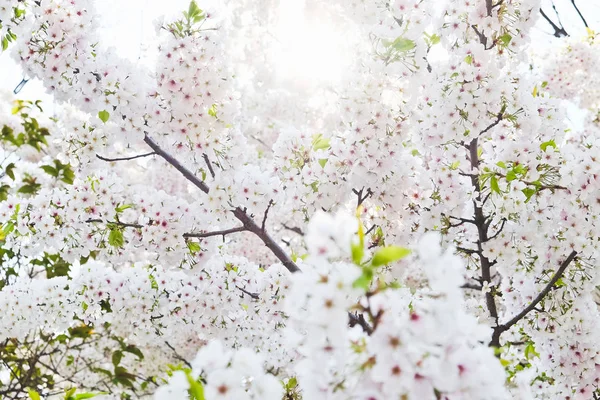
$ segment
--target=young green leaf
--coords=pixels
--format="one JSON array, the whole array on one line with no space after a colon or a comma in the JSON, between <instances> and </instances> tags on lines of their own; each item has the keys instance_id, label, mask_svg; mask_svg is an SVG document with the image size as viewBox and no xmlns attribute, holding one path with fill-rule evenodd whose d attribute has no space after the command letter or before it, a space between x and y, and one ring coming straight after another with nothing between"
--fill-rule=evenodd
<instances>
[{"instance_id":1,"label":"young green leaf","mask_svg":"<svg viewBox=\"0 0 600 400\"><path fill-rule=\"evenodd\" d=\"M379 249L374 255L372 261L372 265L375 267L386 265L406 257L412 252L409 249L402 247L392 245Z\"/></svg>"},{"instance_id":2,"label":"young green leaf","mask_svg":"<svg viewBox=\"0 0 600 400\"><path fill-rule=\"evenodd\" d=\"M105 124L109 119L110 115L108 111L102 110L104 111L100 111L98 114L99 119L103 121Z\"/></svg>"}]
</instances>

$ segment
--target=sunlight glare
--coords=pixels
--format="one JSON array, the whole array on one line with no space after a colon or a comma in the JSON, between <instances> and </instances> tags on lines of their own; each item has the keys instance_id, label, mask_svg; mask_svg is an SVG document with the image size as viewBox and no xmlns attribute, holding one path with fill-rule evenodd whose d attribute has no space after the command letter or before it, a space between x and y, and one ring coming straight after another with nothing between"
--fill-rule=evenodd
<instances>
[{"instance_id":1,"label":"sunlight glare","mask_svg":"<svg viewBox=\"0 0 600 400\"><path fill-rule=\"evenodd\" d=\"M345 39L343 34L333 21L325 15L313 14L307 8L304 0L281 0L279 11L279 21L276 31L276 38L279 44L275 56L275 66L278 77L285 80L292 80L299 84L311 86L317 84L334 83L340 80L346 67L350 61L348 52L344 50Z\"/></svg>"}]
</instances>

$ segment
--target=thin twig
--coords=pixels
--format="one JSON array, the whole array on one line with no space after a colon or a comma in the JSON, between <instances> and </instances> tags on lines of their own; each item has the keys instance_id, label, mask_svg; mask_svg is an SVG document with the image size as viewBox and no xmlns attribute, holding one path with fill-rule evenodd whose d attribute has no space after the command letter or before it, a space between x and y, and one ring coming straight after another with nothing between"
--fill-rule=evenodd
<instances>
[{"instance_id":1,"label":"thin twig","mask_svg":"<svg viewBox=\"0 0 600 400\"><path fill-rule=\"evenodd\" d=\"M183 234L183 238L206 238L216 236L223 236L223 240L226 235L234 233L243 232L248 230L243 226L239 227L223 230L216 231L197 233L187 233Z\"/></svg>"},{"instance_id":2,"label":"thin twig","mask_svg":"<svg viewBox=\"0 0 600 400\"><path fill-rule=\"evenodd\" d=\"M565 271L569 265L575 258L577 254L577 251L572 251L567 258L563 261L558 269L550 280L543 289L538 295L528 306L515 316L505 323L500 325L497 329L501 330L502 332L509 329L518 322L522 319L537 306L537 304L541 302L554 286L558 280L562 277Z\"/></svg>"},{"instance_id":3,"label":"thin twig","mask_svg":"<svg viewBox=\"0 0 600 400\"><path fill-rule=\"evenodd\" d=\"M373 329L370 325L365 319L363 314L353 313L349 312L348 314L349 320L349 327L353 327L357 325L361 326L364 332L370 335L373 333Z\"/></svg>"},{"instance_id":4,"label":"thin twig","mask_svg":"<svg viewBox=\"0 0 600 400\"><path fill-rule=\"evenodd\" d=\"M234 215L243 225L246 229L259 237L263 242L290 272L300 272L300 269L285 251L281 247L266 231L256 224L252 217L247 214L245 209L237 207L231 211ZM196 177L195 175L172 156L164 150L145 132L145 136L144 141L160 156L179 171L188 180L205 193L209 194L209 188L206 183Z\"/></svg>"},{"instance_id":5,"label":"thin twig","mask_svg":"<svg viewBox=\"0 0 600 400\"><path fill-rule=\"evenodd\" d=\"M197 187L205 193L209 194L209 188L204 181L199 179L189 170L185 167L177 160L164 150L146 133L145 134L144 142L152 148L156 154L160 156L179 171L182 175Z\"/></svg>"},{"instance_id":6,"label":"thin twig","mask_svg":"<svg viewBox=\"0 0 600 400\"><path fill-rule=\"evenodd\" d=\"M573 6L579 15L583 22L586 28L589 28L587 21L585 19L579 9L575 3L575 0L571 0L571 2Z\"/></svg>"},{"instance_id":7,"label":"thin twig","mask_svg":"<svg viewBox=\"0 0 600 400\"><path fill-rule=\"evenodd\" d=\"M97 154L96 155L97 158L103 161L110 162L123 161L127 161L145 157L156 155L156 152L151 152L143 154L134 156L127 157L113 158L108 158L101 156Z\"/></svg>"},{"instance_id":8,"label":"thin twig","mask_svg":"<svg viewBox=\"0 0 600 400\"><path fill-rule=\"evenodd\" d=\"M291 227L285 224L282 224L282 225L285 229L296 233L302 236L304 236L304 233L302 229L298 227Z\"/></svg>"},{"instance_id":9,"label":"thin twig","mask_svg":"<svg viewBox=\"0 0 600 400\"><path fill-rule=\"evenodd\" d=\"M265 230L266 221L267 219L269 210L274 203L272 199L271 199L268 204L265 210L261 226L262 231L264 232Z\"/></svg>"},{"instance_id":10,"label":"thin twig","mask_svg":"<svg viewBox=\"0 0 600 400\"><path fill-rule=\"evenodd\" d=\"M124 227L133 228L139 229L144 227L144 225L133 223L125 223L117 221L105 221L101 219L89 219L84 222L89 223L104 223L108 225L115 225L120 227Z\"/></svg>"},{"instance_id":11,"label":"thin twig","mask_svg":"<svg viewBox=\"0 0 600 400\"><path fill-rule=\"evenodd\" d=\"M540 12L543 18L551 25L554 30L554 36L558 38L562 36L569 36L567 32L565 31L564 27L559 27L546 15L544 11L540 7Z\"/></svg>"},{"instance_id":12,"label":"thin twig","mask_svg":"<svg viewBox=\"0 0 600 400\"><path fill-rule=\"evenodd\" d=\"M243 288L239 286L236 286L237 288L245 294L256 300L258 300L260 299L259 294L250 292Z\"/></svg>"},{"instance_id":13,"label":"thin twig","mask_svg":"<svg viewBox=\"0 0 600 400\"><path fill-rule=\"evenodd\" d=\"M205 152L203 155L203 157L211 175L213 178L215 177L215 173L208 156Z\"/></svg>"},{"instance_id":14,"label":"thin twig","mask_svg":"<svg viewBox=\"0 0 600 400\"><path fill-rule=\"evenodd\" d=\"M172 350L175 355L175 358L183 362L188 368L192 368L192 366L186 359L179 355L175 348L170 344L166 341L164 343Z\"/></svg>"}]
</instances>

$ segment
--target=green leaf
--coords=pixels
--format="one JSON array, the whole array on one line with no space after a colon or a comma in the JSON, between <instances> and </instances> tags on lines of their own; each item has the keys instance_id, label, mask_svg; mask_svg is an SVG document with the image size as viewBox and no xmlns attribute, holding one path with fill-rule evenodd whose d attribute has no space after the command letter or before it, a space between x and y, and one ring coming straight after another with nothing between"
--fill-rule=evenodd
<instances>
[{"instance_id":1,"label":"green leaf","mask_svg":"<svg viewBox=\"0 0 600 400\"><path fill-rule=\"evenodd\" d=\"M133 207L133 204L122 204L124 205L117 206L115 209L115 210L117 213L121 213L126 210Z\"/></svg>"},{"instance_id":2,"label":"green leaf","mask_svg":"<svg viewBox=\"0 0 600 400\"><path fill-rule=\"evenodd\" d=\"M5 169L5 173L13 180L15 180L14 170L16 166L15 165L14 163L10 163Z\"/></svg>"},{"instance_id":3,"label":"green leaf","mask_svg":"<svg viewBox=\"0 0 600 400\"><path fill-rule=\"evenodd\" d=\"M99 119L103 121L105 123L109 120L110 116L109 112L108 112L104 110L102 112L101 110L98 114Z\"/></svg>"},{"instance_id":4,"label":"green leaf","mask_svg":"<svg viewBox=\"0 0 600 400\"><path fill-rule=\"evenodd\" d=\"M211 116L215 118L217 118L217 109L216 104L212 104L212 105L208 110L208 114Z\"/></svg>"},{"instance_id":5,"label":"green leaf","mask_svg":"<svg viewBox=\"0 0 600 400\"><path fill-rule=\"evenodd\" d=\"M360 265L362 260L364 256L364 247L359 243L352 243L351 247L352 255L353 262L357 265Z\"/></svg>"},{"instance_id":6,"label":"green leaf","mask_svg":"<svg viewBox=\"0 0 600 400\"><path fill-rule=\"evenodd\" d=\"M400 52L407 52L415 48L416 45L414 41L402 37L398 37L391 43L391 47Z\"/></svg>"},{"instance_id":7,"label":"green leaf","mask_svg":"<svg viewBox=\"0 0 600 400\"><path fill-rule=\"evenodd\" d=\"M368 291L374 274L372 269L368 267L364 267L362 275L353 282L353 288L359 288L365 290L363 291Z\"/></svg>"},{"instance_id":8,"label":"green leaf","mask_svg":"<svg viewBox=\"0 0 600 400\"><path fill-rule=\"evenodd\" d=\"M202 13L202 10L198 7L197 3L193 0L192 0L189 5L187 14L190 18L194 18L197 15Z\"/></svg>"},{"instance_id":9,"label":"green leaf","mask_svg":"<svg viewBox=\"0 0 600 400\"><path fill-rule=\"evenodd\" d=\"M8 39L6 36L1 39L1 43L2 49L3 51L7 50L9 42L8 43Z\"/></svg>"},{"instance_id":10,"label":"green leaf","mask_svg":"<svg viewBox=\"0 0 600 400\"><path fill-rule=\"evenodd\" d=\"M379 266L386 265L406 257L412 252L409 249L402 247L392 245L379 249L374 255L372 261L372 265L376 267Z\"/></svg>"},{"instance_id":11,"label":"green leaf","mask_svg":"<svg viewBox=\"0 0 600 400\"><path fill-rule=\"evenodd\" d=\"M471 65L473 63L473 59L472 54L471 56L470 54L466 56L464 60L467 64Z\"/></svg>"},{"instance_id":12,"label":"green leaf","mask_svg":"<svg viewBox=\"0 0 600 400\"><path fill-rule=\"evenodd\" d=\"M545 150L549 147L551 147L555 149L557 148L557 146L554 140L550 140L541 144L540 147L542 151L547 151Z\"/></svg>"},{"instance_id":13,"label":"green leaf","mask_svg":"<svg viewBox=\"0 0 600 400\"><path fill-rule=\"evenodd\" d=\"M531 198L531 197L537 193L537 190L532 188L525 188L521 190L523 191L522 192L526 197L526 198L525 202L527 203Z\"/></svg>"},{"instance_id":14,"label":"green leaf","mask_svg":"<svg viewBox=\"0 0 600 400\"><path fill-rule=\"evenodd\" d=\"M139 360L143 360L144 358L144 356L142 352L137 346L133 345L130 344L123 348L123 351L126 352L133 354L137 356Z\"/></svg>"},{"instance_id":15,"label":"green leaf","mask_svg":"<svg viewBox=\"0 0 600 400\"><path fill-rule=\"evenodd\" d=\"M71 186L74 182L75 176L74 172L71 167L70 164L67 164L63 166L62 173L62 177L61 179L64 183L71 184Z\"/></svg>"},{"instance_id":16,"label":"green leaf","mask_svg":"<svg viewBox=\"0 0 600 400\"><path fill-rule=\"evenodd\" d=\"M205 400L204 389L203 385L199 382L193 378L190 371L185 371L188 382L190 386L189 392L191 399L198 400Z\"/></svg>"},{"instance_id":17,"label":"green leaf","mask_svg":"<svg viewBox=\"0 0 600 400\"><path fill-rule=\"evenodd\" d=\"M65 397L63 398L67 399L71 398L74 393L76 392L76 388L74 387L72 388L70 388L67 392L66 390Z\"/></svg>"},{"instance_id":18,"label":"green leaf","mask_svg":"<svg viewBox=\"0 0 600 400\"><path fill-rule=\"evenodd\" d=\"M502 193L501 192L496 175L491 175L490 180L490 184L492 192L498 193Z\"/></svg>"},{"instance_id":19,"label":"green leaf","mask_svg":"<svg viewBox=\"0 0 600 400\"><path fill-rule=\"evenodd\" d=\"M511 170L507 172L506 177L507 182L510 182L518 178L514 170Z\"/></svg>"},{"instance_id":20,"label":"green leaf","mask_svg":"<svg viewBox=\"0 0 600 400\"><path fill-rule=\"evenodd\" d=\"M197 253L201 251L201 247L199 243L198 242L188 241L187 243L188 249L189 249L191 253Z\"/></svg>"},{"instance_id":21,"label":"green leaf","mask_svg":"<svg viewBox=\"0 0 600 400\"><path fill-rule=\"evenodd\" d=\"M501 168L505 169L507 168L506 164L502 161L500 161L496 163L497 166Z\"/></svg>"},{"instance_id":22,"label":"green leaf","mask_svg":"<svg viewBox=\"0 0 600 400\"><path fill-rule=\"evenodd\" d=\"M318 162L321 167L324 168L328 160L329 159L319 159Z\"/></svg>"},{"instance_id":23,"label":"green leaf","mask_svg":"<svg viewBox=\"0 0 600 400\"><path fill-rule=\"evenodd\" d=\"M54 177L58 177L59 172L57 169L50 165L44 165L40 167L43 171L50 175Z\"/></svg>"},{"instance_id":24,"label":"green leaf","mask_svg":"<svg viewBox=\"0 0 600 400\"><path fill-rule=\"evenodd\" d=\"M499 38L502 43L503 46L508 46L510 43L512 39L512 36L508 33L506 33L499 37Z\"/></svg>"},{"instance_id":25,"label":"green leaf","mask_svg":"<svg viewBox=\"0 0 600 400\"><path fill-rule=\"evenodd\" d=\"M123 355L124 354L120 351L118 350L112 353L112 362L115 367L119 365L122 359Z\"/></svg>"},{"instance_id":26,"label":"green leaf","mask_svg":"<svg viewBox=\"0 0 600 400\"><path fill-rule=\"evenodd\" d=\"M28 394L30 399L33 400L41 400L41 398L38 392L32 389L28 389Z\"/></svg>"},{"instance_id":27,"label":"green leaf","mask_svg":"<svg viewBox=\"0 0 600 400\"><path fill-rule=\"evenodd\" d=\"M539 357L540 355L536 350L534 345L533 342L528 342L527 346L525 348L524 353L525 357L527 360L531 359L535 357Z\"/></svg>"},{"instance_id":28,"label":"green leaf","mask_svg":"<svg viewBox=\"0 0 600 400\"><path fill-rule=\"evenodd\" d=\"M313 135L313 137L312 146L314 150L324 150L329 149L330 145L330 140L326 138L324 138L322 134L315 134L317 135Z\"/></svg>"},{"instance_id":29,"label":"green leaf","mask_svg":"<svg viewBox=\"0 0 600 400\"><path fill-rule=\"evenodd\" d=\"M123 247L124 243L124 239L123 234L121 230L117 228L112 228L114 229L111 229L108 237L108 241L110 245L118 248Z\"/></svg>"}]
</instances>

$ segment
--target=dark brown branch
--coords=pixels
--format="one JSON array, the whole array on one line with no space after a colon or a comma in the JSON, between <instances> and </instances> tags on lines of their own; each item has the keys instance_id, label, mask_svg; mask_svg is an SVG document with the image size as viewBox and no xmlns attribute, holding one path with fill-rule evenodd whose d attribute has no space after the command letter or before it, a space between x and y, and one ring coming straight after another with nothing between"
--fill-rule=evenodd
<instances>
[{"instance_id":1,"label":"dark brown branch","mask_svg":"<svg viewBox=\"0 0 600 400\"><path fill-rule=\"evenodd\" d=\"M236 286L237 288L245 294L256 300L258 300L260 299L259 294L250 292L243 288L239 286Z\"/></svg>"},{"instance_id":2,"label":"dark brown branch","mask_svg":"<svg viewBox=\"0 0 600 400\"><path fill-rule=\"evenodd\" d=\"M361 326L364 332L370 335L373 333L373 329L365 319L363 314L353 313L349 312L348 314L349 320L349 327L353 327L357 325Z\"/></svg>"},{"instance_id":3,"label":"dark brown branch","mask_svg":"<svg viewBox=\"0 0 600 400\"><path fill-rule=\"evenodd\" d=\"M579 9L575 3L575 0L571 0L571 2L573 6L582 20L586 28L589 28L587 21L585 19Z\"/></svg>"},{"instance_id":4,"label":"dark brown branch","mask_svg":"<svg viewBox=\"0 0 600 400\"><path fill-rule=\"evenodd\" d=\"M470 255L475 254L481 254L481 251L479 250L469 249L458 246L457 245L456 250Z\"/></svg>"},{"instance_id":5,"label":"dark brown branch","mask_svg":"<svg viewBox=\"0 0 600 400\"><path fill-rule=\"evenodd\" d=\"M482 291L483 290L483 286L479 285L471 284L466 283L461 286L461 288L466 289L470 289L478 291Z\"/></svg>"},{"instance_id":6,"label":"dark brown branch","mask_svg":"<svg viewBox=\"0 0 600 400\"><path fill-rule=\"evenodd\" d=\"M492 10L494 6L492 0L485 0L486 6L487 16L491 16L492 14Z\"/></svg>"},{"instance_id":7,"label":"dark brown branch","mask_svg":"<svg viewBox=\"0 0 600 400\"><path fill-rule=\"evenodd\" d=\"M237 219L241 222L246 229L259 237L263 242L291 273L301 271L291 258L267 232L259 226L256 223L246 212L246 210L238 207L231 211ZM144 141L160 156L179 171L188 180L205 193L209 193L209 188L206 183L199 179L189 170L173 157L165 151L145 132L145 136Z\"/></svg>"},{"instance_id":8,"label":"dark brown branch","mask_svg":"<svg viewBox=\"0 0 600 400\"><path fill-rule=\"evenodd\" d=\"M567 32L565 31L564 27L559 27L546 15L544 11L540 7L540 12L543 18L551 25L554 30L554 34L553 35L558 38L564 36L569 36Z\"/></svg>"},{"instance_id":9,"label":"dark brown branch","mask_svg":"<svg viewBox=\"0 0 600 400\"><path fill-rule=\"evenodd\" d=\"M262 221L261 228L264 233L265 230L266 221L267 219L269 210L274 203L272 199L271 199L268 204L265 210Z\"/></svg>"},{"instance_id":10,"label":"dark brown branch","mask_svg":"<svg viewBox=\"0 0 600 400\"><path fill-rule=\"evenodd\" d=\"M474 209L474 219L478 234L477 248L480 261L481 275L481 280L482 284L486 282L491 283L491 269L493 265L488 258L483 255L483 243L488 242L488 228L486 224L486 219L483 212L483 205L480 206L481 200L481 188L478 176L471 176L471 183L476 193L476 198L472 201ZM469 157L472 170L479 170L478 143L478 139L476 138L469 143ZM496 303L493 292L485 292L486 305L490 315L497 325L498 323L498 316Z\"/></svg>"},{"instance_id":11,"label":"dark brown branch","mask_svg":"<svg viewBox=\"0 0 600 400\"><path fill-rule=\"evenodd\" d=\"M300 272L299 268L278 244L269 236L267 232L259 227L251 217L247 214L245 209L238 207L232 211L234 215L239 221L241 221L245 228L259 237L263 242L290 272Z\"/></svg>"},{"instance_id":12,"label":"dark brown branch","mask_svg":"<svg viewBox=\"0 0 600 400\"><path fill-rule=\"evenodd\" d=\"M215 177L215 173L211 163L209 159L207 154L205 152L203 155L203 158L208 168L210 173L213 178Z\"/></svg>"},{"instance_id":13,"label":"dark brown branch","mask_svg":"<svg viewBox=\"0 0 600 400\"><path fill-rule=\"evenodd\" d=\"M363 234L368 235L378 226L375 224L372 226L366 231L365 232L365 233Z\"/></svg>"},{"instance_id":14,"label":"dark brown branch","mask_svg":"<svg viewBox=\"0 0 600 400\"><path fill-rule=\"evenodd\" d=\"M363 196L364 188L363 188L359 191L355 189L352 189L352 192L357 195L357 208L361 206L367 198L373 195L373 193L370 188L367 188L366 194L365 192Z\"/></svg>"},{"instance_id":15,"label":"dark brown branch","mask_svg":"<svg viewBox=\"0 0 600 400\"><path fill-rule=\"evenodd\" d=\"M282 225L285 229L296 233L302 236L304 236L304 233L302 229L298 227L291 227L285 224L282 224Z\"/></svg>"},{"instance_id":16,"label":"dark brown branch","mask_svg":"<svg viewBox=\"0 0 600 400\"><path fill-rule=\"evenodd\" d=\"M503 117L503 113L501 112L496 115L496 120L493 122L487 127L482 131L479 133L479 137L480 137L491 129L496 126L502 121Z\"/></svg>"},{"instance_id":17,"label":"dark brown branch","mask_svg":"<svg viewBox=\"0 0 600 400\"><path fill-rule=\"evenodd\" d=\"M538 305L552 289L556 283L563 275L569 265L575 258L577 254L577 251L572 251L567 258L563 261L558 269L544 288L532 302L528 306L515 316L505 323L500 325L493 330L500 332L501 333L508 330L522 319Z\"/></svg>"},{"instance_id":18,"label":"dark brown branch","mask_svg":"<svg viewBox=\"0 0 600 400\"><path fill-rule=\"evenodd\" d=\"M186 359L179 355L175 348L170 344L166 341L164 343L172 350L176 359L183 362L188 368L192 368L192 366Z\"/></svg>"},{"instance_id":19,"label":"dark brown branch","mask_svg":"<svg viewBox=\"0 0 600 400\"><path fill-rule=\"evenodd\" d=\"M223 240L226 235L234 233L242 232L247 231L246 227L242 226L242 227L231 228L229 229L216 231L197 233L186 233L182 236L185 238L206 238L216 236L223 236Z\"/></svg>"},{"instance_id":20,"label":"dark brown branch","mask_svg":"<svg viewBox=\"0 0 600 400\"><path fill-rule=\"evenodd\" d=\"M115 225L121 227L134 228L139 229L144 227L144 225L132 223L125 223L117 221L105 221L101 219L89 219L84 222L89 223L105 223L108 225Z\"/></svg>"},{"instance_id":21,"label":"dark brown branch","mask_svg":"<svg viewBox=\"0 0 600 400\"><path fill-rule=\"evenodd\" d=\"M189 170L185 167L177 160L165 151L145 132L145 136L144 141L148 146L152 148L156 154L162 157L166 161L174 167L187 179L197 187L205 193L209 194L209 188L206 183L199 179Z\"/></svg>"},{"instance_id":22,"label":"dark brown branch","mask_svg":"<svg viewBox=\"0 0 600 400\"><path fill-rule=\"evenodd\" d=\"M123 161L127 161L145 157L156 155L156 152L151 152L143 154L134 156L127 157L113 158L108 158L101 156L97 154L96 155L97 158L103 161L110 162Z\"/></svg>"},{"instance_id":23,"label":"dark brown branch","mask_svg":"<svg viewBox=\"0 0 600 400\"><path fill-rule=\"evenodd\" d=\"M507 220L505 219L507 218L503 218L502 221L501 225L497 232L495 234L488 238L488 242L489 241L496 238L502 231L504 227Z\"/></svg>"}]
</instances>

